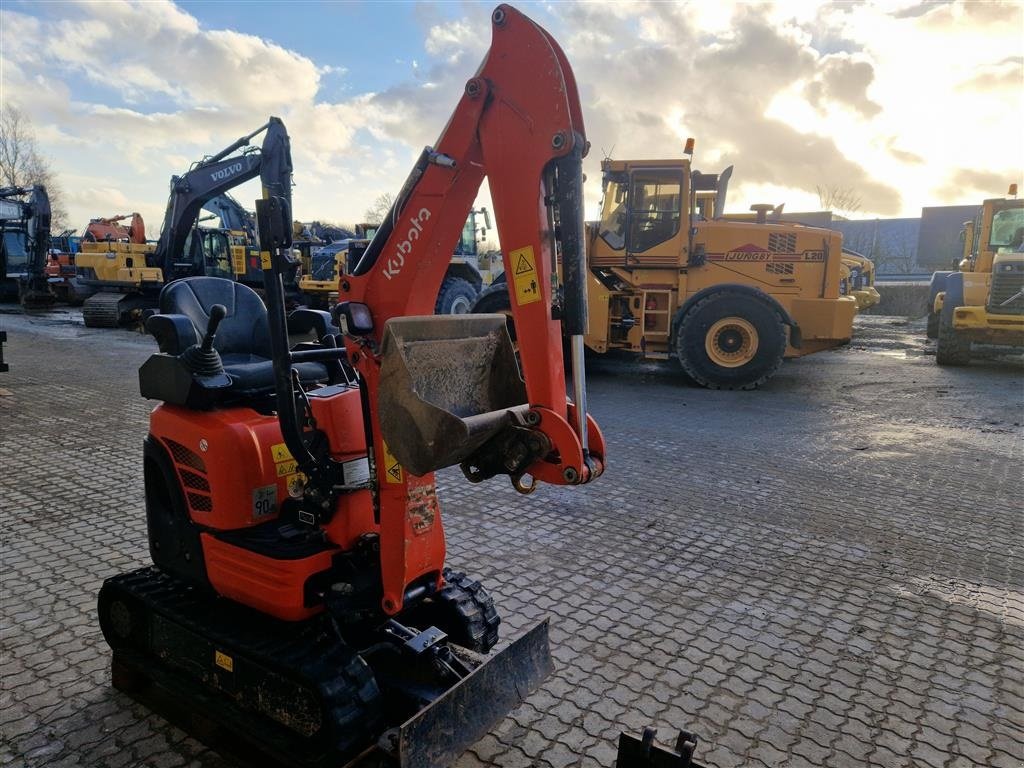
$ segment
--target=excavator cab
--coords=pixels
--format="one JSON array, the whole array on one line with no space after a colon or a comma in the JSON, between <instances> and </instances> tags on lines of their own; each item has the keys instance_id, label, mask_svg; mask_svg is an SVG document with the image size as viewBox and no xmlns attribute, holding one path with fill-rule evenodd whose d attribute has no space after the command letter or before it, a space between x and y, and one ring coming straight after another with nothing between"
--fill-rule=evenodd
<instances>
[{"instance_id":1,"label":"excavator cab","mask_svg":"<svg viewBox=\"0 0 1024 768\"><path fill-rule=\"evenodd\" d=\"M185 241L183 252L186 259L172 264L173 271L170 280L196 275L203 275L228 279L233 279L231 255L231 244L228 230L197 227L190 232Z\"/></svg>"}]
</instances>

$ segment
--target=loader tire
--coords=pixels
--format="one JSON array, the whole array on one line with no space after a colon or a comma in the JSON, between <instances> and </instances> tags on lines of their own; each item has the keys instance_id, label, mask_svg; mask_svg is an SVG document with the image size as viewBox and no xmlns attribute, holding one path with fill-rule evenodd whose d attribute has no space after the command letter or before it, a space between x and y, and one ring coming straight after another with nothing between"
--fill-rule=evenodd
<instances>
[{"instance_id":1,"label":"loader tire","mask_svg":"<svg viewBox=\"0 0 1024 768\"><path fill-rule=\"evenodd\" d=\"M435 314L441 315L454 314L465 314L470 312L477 298L477 292L467 280L455 277L446 277L442 284L435 305Z\"/></svg>"},{"instance_id":2,"label":"loader tire","mask_svg":"<svg viewBox=\"0 0 1024 768\"><path fill-rule=\"evenodd\" d=\"M445 569L444 573L445 585L439 592L411 610L407 620L416 625L433 625L445 632L452 643L479 653L488 653L498 640L500 620L492 598L480 583L470 578L463 573Z\"/></svg>"},{"instance_id":3,"label":"loader tire","mask_svg":"<svg viewBox=\"0 0 1024 768\"><path fill-rule=\"evenodd\" d=\"M944 310L940 316L938 325L936 351L936 363L941 366L961 366L966 365L970 362L971 352L971 345L970 341L957 332L953 326L952 310L948 313Z\"/></svg>"},{"instance_id":4,"label":"loader tire","mask_svg":"<svg viewBox=\"0 0 1024 768\"><path fill-rule=\"evenodd\" d=\"M926 336L929 339L936 339L938 335L940 317L939 313L930 310L927 317Z\"/></svg>"},{"instance_id":5,"label":"loader tire","mask_svg":"<svg viewBox=\"0 0 1024 768\"><path fill-rule=\"evenodd\" d=\"M785 326L779 313L767 298L726 289L711 293L689 308L678 323L676 339L676 354L686 374L700 385L711 389L744 390L754 389L765 383L780 368L786 348Z\"/></svg>"},{"instance_id":6,"label":"loader tire","mask_svg":"<svg viewBox=\"0 0 1024 768\"><path fill-rule=\"evenodd\" d=\"M471 310L472 314L505 314L507 319L506 326L514 345L518 341L511 311L510 299L506 283L502 279L500 283L496 282L482 292L473 304Z\"/></svg>"},{"instance_id":7,"label":"loader tire","mask_svg":"<svg viewBox=\"0 0 1024 768\"><path fill-rule=\"evenodd\" d=\"M943 305L939 319L936 349L936 363L942 366L960 366L969 364L971 353L971 342L962 332L958 333L954 327L954 313L956 308L964 305L963 273L953 273L946 278Z\"/></svg>"}]
</instances>

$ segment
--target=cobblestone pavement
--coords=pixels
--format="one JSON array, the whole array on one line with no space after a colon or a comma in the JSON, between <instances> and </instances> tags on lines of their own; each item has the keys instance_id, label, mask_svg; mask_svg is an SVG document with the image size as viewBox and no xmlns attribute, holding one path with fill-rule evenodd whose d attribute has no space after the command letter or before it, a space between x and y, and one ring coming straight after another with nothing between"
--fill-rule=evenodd
<instances>
[{"instance_id":1,"label":"cobblestone pavement","mask_svg":"<svg viewBox=\"0 0 1024 768\"><path fill-rule=\"evenodd\" d=\"M699 757L709 766L928 766L1020 766L1024 752L1024 566L1022 562L1022 404L1024 369L1019 359L976 362L966 369L939 369L924 344L922 327L876 317L859 319L859 338L848 348L786 364L766 389L751 393L718 393L687 387L674 368L603 359L592 364L591 403L609 443L607 474L587 489L544 489L524 498L498 479L474 487L448 471L440 479L453 564L481 577L496 596L508 638L545 614L551 617L556 672L546 685L461 759L457 766L612 766L616 733L654 723L663 737L683 726L703 736ZM137 333L87 330L64 313L31 320L7 314L9 373L0 375L2 534L1 764L33 766L221 766L224 760L110 687L109 654L95 623L94 600L102 578L147 563L140 454L149 405L138 397L136 369L153 345Z\"/></svg>"}]
</instances>

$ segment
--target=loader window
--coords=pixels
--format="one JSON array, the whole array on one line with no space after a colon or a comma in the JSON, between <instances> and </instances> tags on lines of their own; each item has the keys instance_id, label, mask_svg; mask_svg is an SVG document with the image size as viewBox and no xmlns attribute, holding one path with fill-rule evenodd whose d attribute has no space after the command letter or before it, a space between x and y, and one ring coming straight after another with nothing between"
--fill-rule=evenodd
<instances>
[{"instance_id":1,"label":"loader window","mask_svg":"<svg viewBox=\"0 0 1024 768\"><path fill-rule=\"evenodd\" d=\"M477 252L476 233L475 221L471 215L464 226L462 234L459 242L456 248L455 255L462 256L475 256Z\"/></svg>"},{"instance_id":2,"label":"loader window","mask_svg":"<svg viewBox=\"0 0 1024 768\"><path fill-rule=\"evenodd\" d=\"M630 217L628 251L633 252L642 252L675 236L679 232L682 206L682 175L677 171L646 171L633 174L630 192Z\"/></svg>"},{"instance_id":3,"label":"loader window","mask_svg":"<svg viewBox=\"0 0 1024 768\"><path fill-rule=\"evenodd\" d=\"M1012 208L999 211L993 216L989 245L990 249L997 249L1002 252L1011 252L1021 248L1024 237L1024 208Z\"/></svg>"},{"instance_id":4,"label":"loader window","mask_svg":"<svg viewBox=\"0 0 1024 768\"><path fill-rule=\"evenodd\" d=\"M606 177L601 221L599 231L600 236L611 247L616 250L621 250L625 245L625 240L627 217L626 192L628 184L625 178L619 179L612 179Z\"/></svg>"}]
</instances>

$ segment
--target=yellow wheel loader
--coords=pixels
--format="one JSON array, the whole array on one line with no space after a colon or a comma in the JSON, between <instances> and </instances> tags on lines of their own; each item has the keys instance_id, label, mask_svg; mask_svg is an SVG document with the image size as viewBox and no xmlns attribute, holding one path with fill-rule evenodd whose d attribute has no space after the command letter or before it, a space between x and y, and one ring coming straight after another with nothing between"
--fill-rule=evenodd
<instances>
[{"instance_id":1,"label":"yellow wheel loader","mask_svg":"<svg viewBox=\"0 0 1024 768\"><path fill-rule=\"evenodd\" d=\"M692 170L690 158L665 160L606 160L602 163L604 186L601 221L588 227L587 285L590 320L584 343L592 352L628 351L647 359L677 359L689 377L702 386L719 389L753 389L768 381L787 357L798 357L848 343L857 306L853 296L840 296L842 238L839 232L787 223L743 222L722 218L731 168L717 175ZM509 289L501 283L484 292L473 312L507 311ZM507 282L517 291L528 289L514 269Z\"/></svg>"},{"instance_id":2,"label":"yellow wheel loader","mask_svg":"<svg viewBox=\"0 0 1024 768\"><path fill-rule=\"evenodd\" d=\"M1010 197L984 200L978 218L965 224L963 258L954 272L934 272L931 283L928 323L928 337L937 339L936 362L940 365L964 365L970 362L973 342L1019 348L1024 347L1024 200L1016 199L1017 185L1013 183L1009 190Z\"/></svg>"},{"instance_id":3,"label":"yellow wheel loader","mask_svg":"<svg viewBox=\"0 0 1024 768\"><path fill-rule=\"evenodd\" d=\"M880 304L881 297L874 285L875 277L874 263L869 259L852 251L843 249L842 258L842 265L840 283L840 294L846 296L852 296L855 300L858 311L862 311Z\"/></svg>"}]
</instances>

